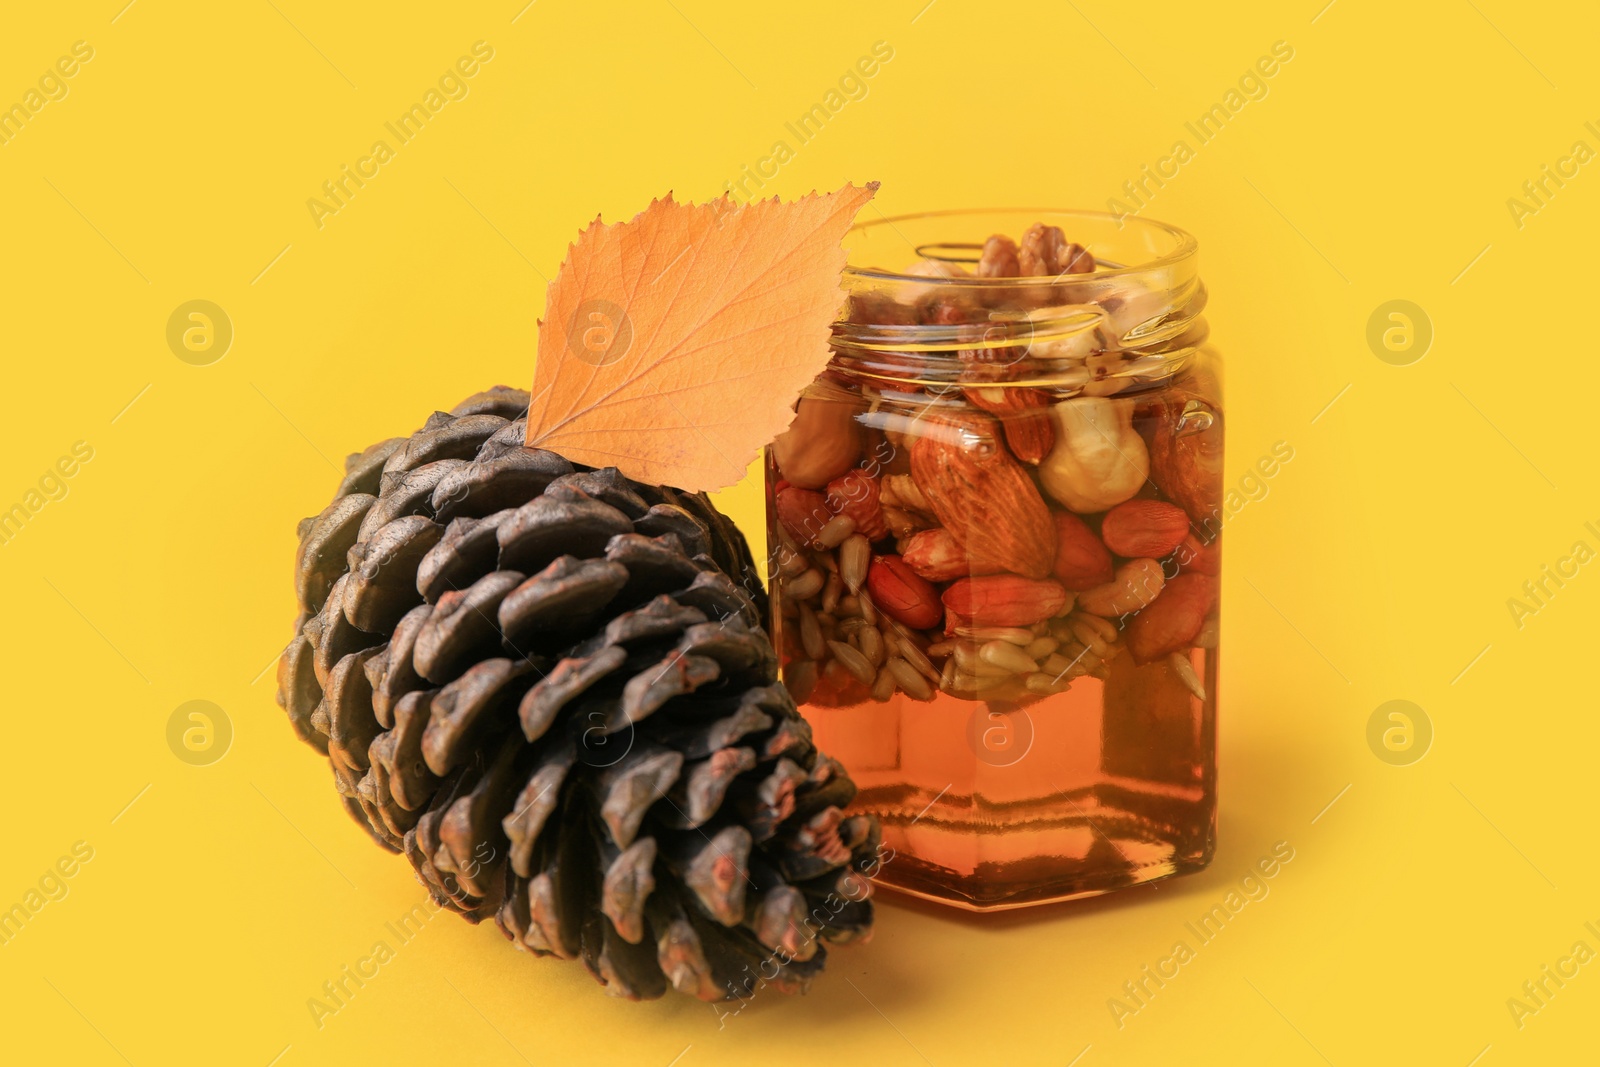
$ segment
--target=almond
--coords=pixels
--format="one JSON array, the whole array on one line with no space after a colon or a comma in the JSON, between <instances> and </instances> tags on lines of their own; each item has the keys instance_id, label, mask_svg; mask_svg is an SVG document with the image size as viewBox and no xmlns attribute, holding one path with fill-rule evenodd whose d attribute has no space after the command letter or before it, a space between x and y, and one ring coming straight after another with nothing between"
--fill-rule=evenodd
<instances>
[{"instance_id":1,"label":"almond","mask_svg":"<svg viewBox=\"0 0 1600 1067\"><path fill-rule=\"evenodd\" d=\"M1057 545L1053 574L1067 589L1075 591L1085 590L1110 582L1114 573L1113 561L1106 547L1081 518L1068 512L1054 512L1053 516Z\"/></svg>"},{"instance_id":2,"label":"almond","mask_svg":"<svg viewBox=\"0 0 1600 1067\"><path fill-rule=\"evenodd\" d=\"M1049 454L1055 443L1055 434L1050 405L1050 395L1039 389L995 386L963 389L965 398L975 406L1000 418L1007 445L1016 458L1035 467Z\"/></svg>"},{"instance_id":3,"label":"almond","mask_svg":"<svg viewBox=\"0 0 1600 1067\"><path fill-rule=\"evenodd\" d=\"M1032 479L1000 442L997 421L987 416L971 415L930 422L927 433L916 440L911 449L912 479L937 518L978 566L1038 579L1050 574L1055 554L1055 533L1051 515Z\"/></svg>"},{"instance_id":4,"label":"almond","mask_svg":"<svg viewBox=\"0 0 1600 1067\"><path fill-rule=\"evenodd\" d=\"M906 626L916 629L927 629L938 625L944 615L937 592L929 582L915 573L900 556L888 554L874 557L868 571L866 586L876 608Z\"/></svg>"},{"instance_id":5,"label":"almond","mask_svg":"<svg viewBox=\"0 0 1600 1067\"><path fill-rule=\"evenodd\" d=\"M1163 501L1147 499L1132 499L1110 509L1101 522L1101 537L1106 547L1115 554L1127 558L1164 558L1183 542L1189 531L1189 518L1182 508Z\"/></svg>"},{"instance_id":6,"label":"almond","mask_svg":"<svg viewBox=\"0 0 1600 1067\"><path fill-rule=\"evenodd\" d=\"M992 575L959 579L946 589L942 598L945 607L966 625L1025 627L1055 616L1071 601L1071 596L1060 583L1047 579L1031 579L1012 574Z\"/></svg>"},{"instance_id":7,"label":"almond","mask_svg":"<svg viewBox=\"0 0 1600 1067\"><path fill-rule=\"evenodd\" d=\"M932 582L945 582L975 574L994 573L984 570L973 562L948 530L941 527L918 532L909 537L902 553L905 563L920 576Z\"/></svg>"},{"instance_id":8,"label":"almond","mask_svg":"<svg viewBox=\"0 0 1600 1067\"><path fill-rule=\"evenodd\" d=\"M1217 580L1210 576L1198 573L1184 573L1167 582L1158 596L1134 617L1127 627L1125 638L1127 646L1136 662L1146 664L1191 646L1217 599Z\"/></svg>"},{"instance_id":9,"label":"almond","mask_svg":"<svg viewBox=\"0 0 1600 1067\"><path fill-rule=\"evenodd\" d=\"M1215 382L1207 377L1198 376L1189 388L1175 390L1157 405L1149 433L1150 476L1166 497L1181 506L1195 523L1216 522L1222 505L1223 468L1223 430L1220 411L1212 398L1217 391ZM1184 409L1191 406L1195 409L1186 414Z\"/></svg>"}]
</instances>

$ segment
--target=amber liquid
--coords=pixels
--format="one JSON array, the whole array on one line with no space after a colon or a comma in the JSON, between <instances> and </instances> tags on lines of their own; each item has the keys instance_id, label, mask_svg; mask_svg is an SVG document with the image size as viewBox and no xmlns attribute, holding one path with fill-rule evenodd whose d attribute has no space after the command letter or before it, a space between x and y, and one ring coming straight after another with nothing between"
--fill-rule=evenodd
<instances>
[{"instance_id":1,"label":"amber liquid","mask_svg":"<svg viewBox=\"0 0 1600 1067\"><path fill-rule=\"evenodd\" d=\"M899 694L887 701L837 708L803 707L821 749L843 762L861 789L854 807L878 815L893 853L876 880L892 889L974 910L996 910L1089 896L1202 868L1210 862L1215 842L1215 717L1217 650L1191 649L1189 658L1207 693L1205 702L1194 696L1164 660L1138 667L1126 654L1110 661L1110 679L1077 678L1068 691L1027 702L967 700L941 692L928 704Z\"/></svg>"}]
</instances>

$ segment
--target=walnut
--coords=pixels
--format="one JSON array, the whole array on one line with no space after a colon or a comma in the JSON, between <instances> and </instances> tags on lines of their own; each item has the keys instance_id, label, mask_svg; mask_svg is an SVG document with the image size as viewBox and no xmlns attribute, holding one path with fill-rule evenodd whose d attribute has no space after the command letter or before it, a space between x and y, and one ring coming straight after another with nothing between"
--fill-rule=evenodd
<instances>
[{"instance_id":1,"label":"walnut","mask_svg":"<svg viewBox=\"0 0 1600 1067\"><path fill-rule=\"evenodd\" d=\"M1094 257L1082 246L1068 241L1059 227L1036 223L1024 234L1019 253L1019 264L1022 275L1032 277L1090 273L1095 269Z\"/></svg>"},{"instance_id":2,"label":"walnut","mask_svg":"<svg viewBox=\"0 0 1600 1067\"><path fill-rule=\"evenodd\" d=\"M997 234L990 237L984 245L976 270L977 277L1017 277L1021 275L1017 245L1008 236Z\"/></svg>"}]
</instances>

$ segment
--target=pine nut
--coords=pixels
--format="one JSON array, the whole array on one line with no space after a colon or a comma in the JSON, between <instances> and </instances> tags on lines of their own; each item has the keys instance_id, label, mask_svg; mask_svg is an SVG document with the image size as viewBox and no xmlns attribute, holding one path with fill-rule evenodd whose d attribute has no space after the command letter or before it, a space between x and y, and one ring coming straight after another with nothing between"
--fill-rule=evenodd
<instances>
[{"instance_id":1,"label":"pine nut","mask_svg":"<svg viewBox=\"0 0 1600 1067\"><path fill-rule=\"evenodd\" d=\"M1028 629L1013 627L958 627L955 632L959 636L982 642L1001 640L1019 646L1027 646L1036 636Z\"/></svg>"},{"instance_id":2,"label":"pine nut","mask_svg":"<svg viewBox=\"0 0 1600 1067\"><path fill-rule=\"evenodd\" d=\"M1117 641L1119 632L1116 624L1107 619L1091 614L1080 612L1073 616L1073 621L1081 621L1096 629L1102 638L1108 643Z\"/></svg>"},{"instance_id":3,"label":"pine nut","mask_svg":"<svg viewBox=\"0 0 1600 1067\"><path fill-rule=\"evenodd\" d=\"M1054 678L1066 676L1075 669L1075 663L1071 658L1057 652L1046 658L1040 665L1042 672L1047 674Z\"/></svg>"},{"instance_id":4,"label":"pine nut","mask_svg":"<svg viewBox=\"0 0 1600 1067\"><path fill-rule=\"evenodd\" d=\"M1023 650L1028 656L1036 661L1041 660L1056 651L1060 643L1051 637L1043 636L1037 638L1028 644Z\"/></svg>"},{"instance_id":5,"label":"pine nut","mask_svg":"<svg viewBox=\"0 0 1600 1067\"><path fill-rule=\"evenodd\" d=\"M960 672L981 678L992 677L1006 677L1016 672L1009 667L998 665L983 657L979 648L969 642L961 642L956 647L953 658Z\"/></svg>"},{"instance_id":6,"label":"pine nut","mask_svg":"<svg viewBox=\"0 0 1600 1067\"><path fill-rule=\"evenodd\" d=\"M1058 682L1056 676L1046 672L1038 672L1027 676L1024 680L1025 687L1031 692L1049 695L1063 692L1070 687L1070 682L1063 680Z\"/></svg>"},{"instance_id":7,"label":"pine nut","mask_svg":"<svg viewBox=\"0 0 1600 1067\"><path fill-rule=\"evenodd\" d=\"M951 653L959 669L966 673L975 673L973 667L979 662L978 655L978 646L973 642L966 640L952 641Z\"/></svg>"},{"instance_id":8,"label":"pine nut","mask_svg":"<svg viewBox=\"0 0 1600 1067\"><path fill-rule=\"evenodd\" d=\"M1093 649L1097 655L1104 656L1108 647L1107 643L1097 628L1085 621L1083 616L1079 616L1072 621L1072 628L1074 635L1085 645Z\"/></svg>"},{"instance_id":9,"label":"pine nut","mask_svg":"<svg viewBox=\"0 0 1600 1067\"><path fill-rule=\"evenodd\" d=\"M979 656L982 661L1014 674L1024 674L1037 672L1038 664L1014 644L1005 640L991 640L979 648Z\"/></svg>"}]
</instances>

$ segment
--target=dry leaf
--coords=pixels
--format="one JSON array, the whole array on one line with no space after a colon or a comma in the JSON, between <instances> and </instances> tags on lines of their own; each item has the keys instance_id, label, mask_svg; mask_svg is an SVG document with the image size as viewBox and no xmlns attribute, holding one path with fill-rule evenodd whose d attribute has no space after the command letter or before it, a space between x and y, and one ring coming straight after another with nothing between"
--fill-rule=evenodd
<instances>
[{"instance_id":1,"label":"dry leaf","mask_svg":"<svg viewBox=\"0 0 1600 1067\"><path fill-rule=\"evenodd\" d=\"M726 199L698 206L660 199L630 222L606 225L597 220L580 236L547 292L526 442L594 467L614 466L635 480L708 492L737 482L761 449L788 427L796 397L827 365L829 328L841 305L842 239L857 212L878 188L874 183L786 203L773 200L734 206Z\"/></svg>"}]
</instances>

